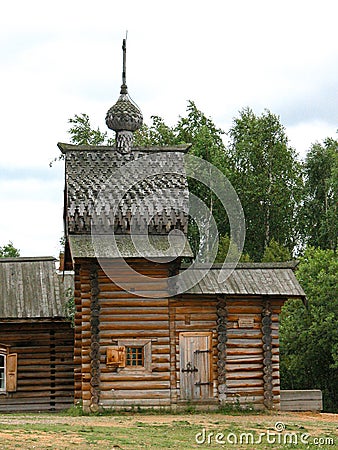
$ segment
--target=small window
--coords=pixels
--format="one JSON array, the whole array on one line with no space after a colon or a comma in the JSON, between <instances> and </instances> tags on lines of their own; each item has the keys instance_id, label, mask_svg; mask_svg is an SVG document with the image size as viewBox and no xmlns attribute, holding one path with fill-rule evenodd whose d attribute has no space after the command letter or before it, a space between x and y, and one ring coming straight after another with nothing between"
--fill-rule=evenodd
<instances>
[{"instance_id":1,"label":"small window","mask_svg":"<svg viewBox=\"0 0 338 450\"><path fill-rule=\"evenodd\" d=\"M4 354L0 354L0 393L2 390L2 392L6 390L6 357Z\"/></svg>"},{"instance_id":2,"label":"small window","mask_svg":"<svg viewBox=\"0 0 338 450\"><path fill-rule=\"evenodd\" d=\"M125 366L120 370L151 372L152 368L151 339L127 339L125 340L119 340L117 345L125 347Z\"/></svg>"},{"instance_id":3,"label":"small window","mask_svg":"<svg viewBox=\"0 0 338 450\"><path fill-rule=\"evenodd\" d=\"M0 393L16 392L17 386L17 353L9 353L9 347L5 345L0 344Z\"/></svg>"},{"instance_id":4,"label":"small window","mask_svg":"<svg viewBox=\"0 0 338 450\"><path fill-rule=\"evenodd\" d=\"M137 367L144 366L144 349L143 345L142 347L127 346L126 349L126 366L130 366Z\"/></svg>"}]
</instances>

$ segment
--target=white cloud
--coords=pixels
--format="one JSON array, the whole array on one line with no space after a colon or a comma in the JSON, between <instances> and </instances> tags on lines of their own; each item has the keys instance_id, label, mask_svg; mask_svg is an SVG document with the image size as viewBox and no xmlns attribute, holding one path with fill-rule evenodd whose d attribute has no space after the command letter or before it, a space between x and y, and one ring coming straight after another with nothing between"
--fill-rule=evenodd
<instances>
[{"instance_id":1,"label":"white cloud","mask_svg":"<svg viewBox=\"0 0 338 450\"><path fill-rule=\"evenodd\" d=\"M290 140L290 144L295 148L296 148L302 158L305 157L307 152L310 148L312 143L318 142L322 142L325 138L330 137L337 139L337 127L331 126L324 122L320 121L314 121L312 122L301 122L296 125L287 127L287 133Z\"/></svg>"},{"instance_id":2,"label":"white cloud","mask_svg":"<svg viewBox=\"0 0 338 450\"><path fill-rule=\"evenodd\" d=\"M62 212L63 212L62 197L63 181L56 179L49 181L46 179L41 180L28 178L20 180L17 179L0 181L1 226L0 231L1 245L12 241L16 248L19 248L22 256L40 256L47 255L57 256L60 249L59 240L63 233Z\"/></svg>"},{"instance_id":3,"label":"white cloud","mask_svg":"<svg viewBox=\"0 0 338 450\"><path fill-rule=\"evenodd\" d=\"M268 0L248 0L178 1L132 0L124 2L77 0L56 2L13 0L2 5L0 20L0 82L1 166L8 168L8 173L17 168L37 169L51 173L48 164L59 152L56 146L57 141L68 141L66 121L76 113L88 112L94 126L105 130L104 118L107 110L117 99L121 77L121 41L128 29L127 80L131 95L141 108L147 122L152 114L160 115L172 125L185 111L188 99L194 100L199 108L214 119L218 126L227 129L240 108L250 106L259 114L265 107L280 115L293 145L303 154L312 142L334 134L338 120L336 72L338 68L336 30L337 4L334 0L272 2ZM0 207L8 216L0 225L0 246L7 238L19 243L25 255L31 252L34 235L45 255L51 253L58 244L60 227L48 226L44 217L34 220L41 205L53 219L53 223L58 223L55 203L39 199L37 189L20 185L5 189L6 197L0 194ZM45 185L43 189L54 198L63 191L61 186ZM32 215L32 219L25 228L20 227L20 210ZM24 195L20 205L20 188Z\"/></svg>"}]
</instances>

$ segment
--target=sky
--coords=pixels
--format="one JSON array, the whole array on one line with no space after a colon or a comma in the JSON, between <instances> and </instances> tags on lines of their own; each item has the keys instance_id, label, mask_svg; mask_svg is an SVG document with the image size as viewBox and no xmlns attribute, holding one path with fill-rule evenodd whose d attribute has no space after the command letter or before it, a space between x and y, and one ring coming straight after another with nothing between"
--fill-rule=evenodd
<instances>
[{"instance_id":1,"label":"sky","mask_svg":"<svg viewBox=\"0 0 338 450\"><path fill-rule=\"evenodd\" d=\"M63 203L64 167L62 161L49 166L50 161L59 156L57 142L69 142L68 120L76 114L87 113L94 127L106 132L105 113L117 100L121 83L122 41L128 29L127 52L127 82L130 94L142 110L145 123L150 123L150 115L159 115L170 125L174 125L179 117L185 114L188 100L193 100L198 108L214 121L217 126L227 131L240 110L248 105L258 115L266 108L279 116L291 143L303 159L312 142L320 142L328 136L337 137L338 121L338 50L337 27L338 3L334 0L274 0L246 0L172 1L134 0L116 2L109 0L60 0L53 2L38 0L1 2L0 25L0 112L1 141L0 176L0 247L11 241L23 256L58 256L61 247Z\"/></svg>"}]
</instances>

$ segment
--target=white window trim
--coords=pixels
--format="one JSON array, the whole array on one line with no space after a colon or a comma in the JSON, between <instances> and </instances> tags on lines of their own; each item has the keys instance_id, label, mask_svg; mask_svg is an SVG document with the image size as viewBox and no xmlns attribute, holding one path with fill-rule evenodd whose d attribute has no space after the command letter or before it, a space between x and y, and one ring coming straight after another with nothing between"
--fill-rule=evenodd
<instances>
[{"instance_id":1,"label":"white window trim","mask_svg":"<svg viewBox=\"0 0 338 450\"><path fill-rule=\"evenodd\" d=\"M6 367L7 357L8 351L7 346L0 345L0 355L3 356L4 362L4 368L3 366L4 372L4 386L2 389L0 386L0 394L3 394L7 392L6 389Z\"/></svg>"}]
</instances>

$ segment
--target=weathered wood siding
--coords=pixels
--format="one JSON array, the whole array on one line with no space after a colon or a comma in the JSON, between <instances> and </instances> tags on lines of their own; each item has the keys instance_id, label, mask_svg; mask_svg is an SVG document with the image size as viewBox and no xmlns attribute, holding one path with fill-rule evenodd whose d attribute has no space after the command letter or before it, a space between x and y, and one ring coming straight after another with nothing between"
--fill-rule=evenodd
<instances>
[{"instance_id":1,"label":"weathered wood siding","mask_svg":"<svg viewBox=\"0 0 338 450\"><path fill-rule=\"evenodd\" d=\"M279 350L279 313L285 298L263 296L220 296L204 294L184 294L176 297L152 298L137 296L133 292L167 293L168 288L166 280L173 268L170 264L158 264L140 259L129 260L131 265L137 272L159 279L164 278L159 284L138 279L115 260L106 260L104 272L95 260L79 260L75 268L75 300L77 313L75 323L75 401L81 400L85 409L95 410L100 407L149 406L168 406L184 402L180 390L180 332L211 333L211 378L210 397L206 402L205 395L202 402L217 403L237 402L257 408L279 408L280 399ZM150 370L121 367L112 367L106 364L107 348L124 345L122 341L142 339L151 343ZM131 288L132 292L128 292L113 282L116 275Z\"/></svg>"},{"instance_id":2,"label":"weathered wood siding","mask_svg":"<svg viewBox=\"0 0 338 450\"><path fill-rule=\"evenodd\" d=\"M281 409L280 383L280 354L279 331L279 319L282 307L287 299L288 298L270 298L270 302L272 314L272 326L271 324L272 332L272 363L273 391L272 389L273 397L273 408L277 409Z\"/></svg>"},{"instance_id":3,"label":"weathered wood siding","mask_svg":"<svg viewBox=\"0 0 338 450\"><path fill-rule=\"evenodd\" d=\"M211 368L211 380L212 384L210 392L211 395L209 401L210 403L217 401L217 340L216 323L217 319L216 310L217 298L214 296L199 296L189 294L170 299L170 323L171 327L170 331L171 337L171 369L172 367L171 378L172 403L180 403L181 399L180 390L180 372L182 368L180 366L180 354L179 337L181 332L211 332L212 339Z\"/></svg>"},{"instance_id":4,"label":"weathered wood siding","mask_svg":"<svg viewBox=\"0 0 338 450\"><path fill-rule=\"evenodd\" d=\"M73 374L74 370L73 359L73 330L68 322L55 322L7 321L0 323L0 343L9 346L11 353L17 353L17 388L16 392L0 394L0 412L19 411L55 411L65 409L73 404Z\"/></svg>"},{"instance_id":5,"label":"weathered wood siding","mask_svg":"<svg viewBox=\"0 0 338 450\"><path fill-rule=\"evenodd\" d=\"M226 298L227 318L226 366L226 387L224 398L226 402L234 402L247 405L251 405L256 408L279 408L280 400L279 346L279 313L284 300L267 297L248 297Z\"/></svg>"},{"instance_id":6,"label":"weathered wood siding","mask_svg":"<svg viewBox=\"0 0 338 450\"><path fill-rule=\"evenodd\" d=\"M226 402L239 402L245 404L262 405L264 400L263 381L263 349L261 323L262 306L262 300L255 298L226 298L227 320L226 361L226 387L225 396Z\"/></svg>"},{"instance_id":7,"label":"weathered wood siding","mask_svg":"<svg viewBox=\"0 0 338 450\"><path fill-rule=\"evenodd\" d=\"M98 297L99 309L100 379L98 388L99 392L99 406L108 407L114 407L136 405L147 406L170 405L171 400L170 385L170 358L169 311L168 298L151 298L141 297L125 291L114 283L106 272L124 277L124 268L112 260L105 265L105 272L97 266ZM95 263L91 264L87 262L81 264L75 279L77 314L75 337L76 379L78 380L81 366L81 394L79 380L76 385L75 399L83 399L84 408L92 408L92 384L91 350L93 346L91 328L91 308L92 288L90 280L90 273ZM107 348L113 346L126 339L142 339L151 341L151 370L147 371L125 368L113 369L106 364L106 358ZM156 278L168 278L170 265L151 263L141 260L134 260L131 264L133 268L142 274ZM125 279L135 291L157 291L168 292L167 280L162 280L161 285L141 282L135 279L130 274L126 274Z\"/></svg>"},{"instance_id":8,"label":"weathered wood siding","mask_svg":"<svg viewBox=\"0 0 338 450\"><path fill-rule=\"evenodd\" d=\"M314 411L318 412L322 411L323 407L322 394L321 390L280 390L281 400L281 411Z\"/></svg>"}]
</instances>

